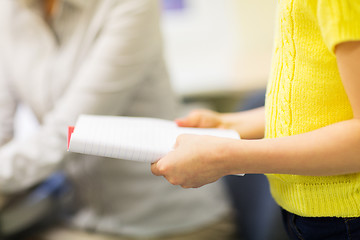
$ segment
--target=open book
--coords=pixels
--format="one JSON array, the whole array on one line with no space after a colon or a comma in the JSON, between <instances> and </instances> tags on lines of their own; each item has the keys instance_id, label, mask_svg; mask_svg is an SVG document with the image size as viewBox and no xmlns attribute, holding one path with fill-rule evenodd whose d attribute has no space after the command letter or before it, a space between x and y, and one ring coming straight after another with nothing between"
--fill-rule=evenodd
<instances>
[{"instance_id":1,"label":"open book","mask_svg":"<svg viewBox=\"0 0 360 240\"><path fill-rule=\"evenodd\" d=\"M111 116L85 115L81 115L78 120L74 128L69 128L68 145L68 151L72 152L129 160L147 162L155 162L172 150L178 135L186 133L190 134L209 135L228 138L238 139L240 138L236 131L223 129L195 128L188 128L178 127L175 122L167 120L152 118L131 117Z\"/></svg>"}]
</instances>

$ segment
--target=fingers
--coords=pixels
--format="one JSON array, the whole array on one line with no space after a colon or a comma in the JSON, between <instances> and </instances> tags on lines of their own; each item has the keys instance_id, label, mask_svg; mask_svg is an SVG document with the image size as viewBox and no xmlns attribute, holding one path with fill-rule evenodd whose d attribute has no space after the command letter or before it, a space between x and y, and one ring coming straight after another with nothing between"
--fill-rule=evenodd
<instances>
[{"instance_id":1,"label":"fingers","mask_svg":"<svg viewBox=\"0 0 360 240\"><path fill-rule=\"evenodd\" d=\"M154 174L156 176L160 176L160 173L157 168L157 162L153 162L155 163L151 163L151 170L152 174Z\"/></svg>"},{"instance_id":2,"label":"fingers","mask_svg":"<svg viewBox=\"0 0 360 240\"><path fill-rule=\"evenodd\" d=\"M154 175L159 176L164 176L165 170L166 170L163 163L167 161L167 156L164 157L158 161L151 164L151 170ZM179 136L178 136L174 145L174 149L178 148L179 145L182 140L186 135L187 134L183 134ZM167 154L170 155L171 155L171 152Z\"/></svg>"},{"instance_id":3,"label":"fingers","mask_svg":"<svg viewBox=\"0 0 360 240\"><path fill-rule=\"evenodd\" d=\"M176 119L175 122L176 122L178 126L183 127L215 127L219 124L219 120L216 112L210 111L212 110L202 109L192 111L187 117Z\"/></svg>"},{"instance_id":4,"label":"fingers","mask_svg":"<svg viewBox=\"0 0 360 240\"><path fill-rule=\"evenodd\" d=\"M152 173L156 176L163 176L170 184L174 185L178 185L183 188L185 189L192 188L198 188L204 185L205 184L200 184L194 183L186 179L182 179L177 177L170 177L166 175L165 174L165 170L161 169L158 164L157 162L151 164L151 169Z\"/></svg>"},{"instance_id":5,"label":"fingers","mask_svg":"<svg viewBox=\"0 0 360 240\"><path fill-rule=\"evenodd\" d=\"M201 116L200 112L196 111L193 111L187 116L183 118L176 119L175 121L178 126L183 127L198 127L201 117Z\"/></svg>"},{"instance_id":6,"label":"fingers","mask_svg":"<svg viewBox=\"0 0 360 240\"><path fill-rule=\"evenodd\" d=\"M156 176L163 176L170 184L175 185L180 185L180 182L175 181L175 179L174 178L170 178L166 175L167 171L166 169L157 162L151 164L151 169L152 173Z\"/></svg>"},{"instance_id":7,"label":"fingers","mask_svg":"<svg viewBox=\"0 0 360 240\"><path fill-rule=\"evenodd\" d=\"M162 175L158 168L157 162L155 162L151 164L151 172L156 176L162 176Z\"/></svg>"},{"instance_id":8,"label":"fingers","mask_svg":"<svg viewBox=\"0 0 360 240\"><path fill-rule=\"evenodd\" d=\"M197 173L193 173L194 169L198 169L198 167L193 167L192 161L189 162L189 158L188 154L189 150L186 148L195 149L192 147L188 147L192 145L190 140L196 136L188 134L182 134L177 137L173 152L172 150L165 156L158 161L151 164L151 170L154 175L159 176L163 176L170 184L175 185L179 185L183 188L196 188L201 186L205 184L205 183L197 181Z\"/></svg>"},{"instance_id":9,"label":"fingers","mask_svg":"<svg viewBox=\"0 0 360 240\"><path fill-rule=\"evenodd\" d=\"M156 176L163 176L170 184L175 185L179 185L184 188L191 188L192 186L184 184L177 178L172 177L168 177L166 174L166 170L159 165L158 162L156 162L151 164L151 169L152 173Z\"/></svg>"}]
</instances>

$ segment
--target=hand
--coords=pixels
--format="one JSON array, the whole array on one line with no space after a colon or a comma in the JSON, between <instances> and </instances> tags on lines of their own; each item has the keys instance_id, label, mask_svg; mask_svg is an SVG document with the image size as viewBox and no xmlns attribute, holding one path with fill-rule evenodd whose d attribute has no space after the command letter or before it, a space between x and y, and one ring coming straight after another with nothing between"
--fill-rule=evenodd
<instances>
[{"instance_id":1,"label":"hand","mask_svg":"<svg viewBox=\"0 0 360 240\"><path fill-rule=\"evenodd\" d=\"M157 162L151 165L151 169L154 175L163 176L173 185L179 185L185 188L196 188L215 181L221 177L228 174L228 170L226 167L225 161L221 161L222 147L220 146L226 146L232 140L218 137L183 134L178 137L173 151L168 154Z\"/></svg>"},{"instance_id":2,"label":"hand","mask_svg":"<svg viewBox=\"0 0 360 240\"><path fill-rule=\"evenodd\" d=\"M175 120L178 126L183 127L215 128L232 129L238 132L242 139L260 139L264 137L265 125L265 116L264 107L259 108L241 112L227 113L219 113L214 111L203 109L195 110L191 112L188 116Z\"/></svg>"},{"instance_id":3,"label":"hand","mask_svg":"<svg viewBox=\"0 0 360 240\"><path fill-rule=\"evenodd\" d=\"M203 109L199 109L197 110L193 110L193 111L189 113L189 115L183 118L177 119L175 121L179 127L188 127L209 128L225 128L225 126L221 118L221 114L211 110Z\"/></svg>"}]
</instances>

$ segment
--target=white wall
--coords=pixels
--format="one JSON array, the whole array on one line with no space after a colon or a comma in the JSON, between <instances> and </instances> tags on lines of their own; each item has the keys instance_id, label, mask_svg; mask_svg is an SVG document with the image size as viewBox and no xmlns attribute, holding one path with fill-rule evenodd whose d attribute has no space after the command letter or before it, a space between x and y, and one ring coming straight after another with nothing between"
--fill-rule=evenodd
<instances>
[{"instance_id":1,"label":"white wall","mask_svg":"<svg viewBox=\"0 0 360 240\"><path fill-rule=\"evenodd\" d=\"M185 4L185 10L165 11L163 18L163 27L166 51L166 56L175 89L180 95L187 96L213 94L219 94L227 92L240 92L265 87L270 67L276 0L187 0Z\"/></svg>"}]
</instances>

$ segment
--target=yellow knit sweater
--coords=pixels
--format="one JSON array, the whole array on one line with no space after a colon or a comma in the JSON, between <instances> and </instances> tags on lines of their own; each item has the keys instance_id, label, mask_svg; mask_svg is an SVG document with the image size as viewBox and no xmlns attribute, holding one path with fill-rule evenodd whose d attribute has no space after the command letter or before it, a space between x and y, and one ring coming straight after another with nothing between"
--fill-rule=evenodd
<instances>
[{"instance_id":1,"label":"yellow knit sweater","mask_svg":"<svg viewBox=\"0 0 360 240\"><path fill-rule=\"evenodd\" d=\"M335 46L339 43L347 41L360 40L360 0L279 0L278 25L275 41L272 74L268 87L266 105L266 138L276 138L304 133L341 121L351 119L353 114L339 75L334 50ZM277 174L268 174L272 195L279 205L289 211L302 216L318 217L322 216L355 217L360 216L360 174L321 177Z\"/></svg>"}]
</instances>

